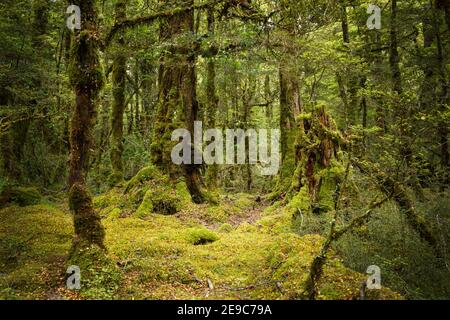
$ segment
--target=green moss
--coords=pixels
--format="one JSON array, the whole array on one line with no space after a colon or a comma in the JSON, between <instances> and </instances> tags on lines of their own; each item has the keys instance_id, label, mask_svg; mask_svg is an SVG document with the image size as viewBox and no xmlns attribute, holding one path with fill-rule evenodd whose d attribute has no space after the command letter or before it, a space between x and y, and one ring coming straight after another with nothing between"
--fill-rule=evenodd
<instances>
[{"instance_id":1,"label":"green moss","mask_svg":"<svg viewBox=\"0 0 450 320\"><path fill-rule=\"evenodd\" d=\"M220 197L218 193L216 191L210 190L202 190L202 194L205 199L205 202L211 205L219 205L220 201Z\"/></svg>"},{"instance_id":2,"label":"green moss","mask_svg":"<svg viewBox=\"0 0 450 320\"><path fill-rule=\"evenodd\" d=\"M232 231L233 231L233 227L228 223L226 223L222 224L219 228L218 231L224 233L228 233Z\"/></svg>"},{"instance_id":3,"label":"green moss","mask_svg":"<svg viewBox=\"0 0 450 320\"><path fill-rule=\"evenodd\" d=\"M0 298L44 298L55 288L64 288L65 280L52 275L63 274L69 265L78 265L81 270L81 290L77 292L61 290L62 298L102 299L204 299L207 292L207 299L287 299L296 297L302 292L312 258L319 252L323 238L317 235L297 236L290 231L292 215L288 209L280 206L266 211L263 218L251 225L245 223L235 229L229 224L222 224L220 237L214 232L189 219L181 219L182 216L152 215L143 220L130 215L120 219L103 219L106 232L105 244L108 249L107 254L100 247L79 244L77 252L72 254L69 260L65 260L71 246L73 229L70 215L48 206L11 207L0 210L0 245L1 259L0 272L6 273L6 277L0 277ZM337 298L346 300L359 293L358 283L364 275L356 273L344 267L337 257L331 254L322 283L320 299ZM191 217L190 213L207 214L208 206L191 204L185 217ZM121 203L110 194L96 200L96 204L109 208L113 202ZM55 283L51 285L39 270L44 270ZM52 267L54 259L62 259L56 271ZM215 290L208 290L208 278L214 284ZM119 212L120 208L111 208L110 217ZM382 291L381 298L389 296L386 291Z\"/></svg>"},{"instance_id":4,"label":"green moss","mask_svg":"<svg viewBox=\"0 0 450 320\"><path fill-rule=\"evenodd\" d=\"M4 274L0 278L0 298L9 299L41 299L45 297L45 291L54 283L61 271L59 263L63 262L70 248L73 235L73 229L71 216L53 207L46 205L35 205L24 207L10 207L0 210L0 273ZM48 279L48 274L53 277Z\"/></svg>"},{"instance_id":5,"label":"green moss","mask_svg":"<svg viewBox=\"0 0 450 320\"><path fill-rule=\"evenodd\" d=\"M123 173L115 172L114 172L110 174L107 179L107 182L110 187L119 186L123 183Z\"/></svg>"},{"instance_id":6,"label":"green moss","mask_svg":"<svg viewBox=\"0 0 450 320\"><path fill-rule=\"evenodd\" d=\"M78 241L83 241L85 240L98 245L104 247L103 243L105 232L101 222L100 216L93 206L93 202L89 191L85 185L79 184L75 184L70 188L69 195L69 207L72 211L74 216L73 218L75 230L75 236L74 247L77 246Z\"/></svg>"},{"instance_id":7,"label":"green moss","mask_svg":"<svg viewBox=\"0 0 450 320\"><path fill-rule=\"evenodd\" d=\"M122 211L120 208L115 208L109 213L108 218L113 219L117 219L121 217Z\"/></svg>"},{"instance_id":8,"label":"green moss","mask_svg":"<svg viewBox=\"0 0 450 320\"><path fill-rule=\"evenodd\" d=\"M284 209L272 214L264 217L258 223L263 227L263 231L270 233L287 233L292 232L292 226L291 224L292 220L292 216L288 210Z\"/></svg>"},{"instance_id":9,"label":"green moss","mask_svg":"<svg viewBox=\"0 0 450 320\"><path fill-rule=\"evenodd\" d=\"M71 85L76 88L88 88L93 92L99 92L104 83L104 78L102 65L99 61L98 48L98 41L96 41L92 35L92 30L83 30L75 37L75 41L73 41L71 51L71 58L69 62L69 73Z\"/></svg>"},{"instance_id":10,"label":"green moss","mask_svg":"<svg viewBox=\"0 0 450 320\"><path fill-rule=\"evenodd\" d=\"M158 169L152 165L145 167L138 172L132 179L128 181L125 187L125 194L133 188L139 187L147 182L151 180L157 180L162 178L162 176Z\"/></svg>"},{"instance_id":11,"label":"green moss","mask_svg":"<svg viewBox=\"0 0 450 320\"><path fill-rule=\"evenodd\" d=\"M257 229L258 228L254 225L250 224L246 222L244 222L238 227L238 231L243 232L255 232Z\"/></svg>"},{"instance_id":12,"label":"green moss","mask_svg":"<svg viewBox=\"0 0 450 320\"><path fill-rule=\"evenodd\" d=\"M254 200L252 196L248 194L243 193L239 193L235 195L236 199L234 202L235 206L241 209L247 208L250 207L254 204Z\"/></svg>"},{"instance_id":13,"label":"green moss","mask_svg":"<svg viewBox=\"0 0 450 320\"><path fill-rule=\"evenodd\" d=\"M181 181L177 183L175 187L176 189L177 195L182 201L189 202L191 201L191 197L189 191L185 182L183 181Z\"/></svg>"},{"instance_id":14,"label":"green moss","mask_svg":"<svg viewBox=\"0 0 450 320\"><path fill-rule=\"evenodd\" d=\"M137 217L142 218L153 212L153 200L152 202L153 194L154 190L149 190L145 195L140 205L136 211L135 214Z\"/></svg>"},{"instance_id":15,"label":"green moss","mask_svg":"<svg viewBox=\"0 0 450 320\"><path fill-rule=\"evenodd\" d=\"M126 213L127 202L127 198L123 194L120 188L114 188L102 195L93 198L93 204L95 208L99 211L99 217L104 218L109 217L113 219L119 218L122 214Z\"/></svg>"},{"instance_id":16,"label":"green moss","mask_svg":"<svg viewBox=\"0 0 450 320\"><path fill-rule=\"evenodd\" d=\"M207 215L206 220L213 222L226 222L229 216L226 210L221 206L211 206L207 208Z\"/></svg>"},{"instance_id":17,"label":"green moss","mask_svg":"<svg viewBox=\"0 0 450 320\"><path fill-rule=\"evenodd\" d=\"M306 187L304 187L300 189L300 190L291 200L287 206L293 214L297 213L299 210L303 213L301 214L306 214L310 212L311 210L312 203L311 198Z\"/></svg>"},{"instance_id":18,"label":"green moss","mask_svg":"<svg viewBox=\"0 0 450 320\"><path fill-rule=\"evenodd\" d=\"M217 235L213 232L205 228L191 228L187 230L187 238L188 242L194 245L201 245L211 243L218 240L219 239Z\"/></svg>"},{"instance_id":19,"label":"green moss","mask_svg":"<svg viewBox=\"0 0 450 320\"><path fill-rule=\"evenodd\" d=\"M176 213L180 211L182 207L183 202L183 198L179 196L177 192L169 187L165 186L158 186L154 189L152 188L148 189L146 193L142 202L135 213L139 217L144 217L151 213L157 213L167 215L171 215Z\"/></svg>"},{"instance_id":20,"label":"green moss","mask_svg":"<svg viewBox=\"0 0 450 320\"><path fill-rule=\"evenodd\" d=\"M125 204L125 200L122 191L118 188L113 188L113 189L99 196L93 198L93 203L96 208L103 209L110 207L117 207L122 208Z\"/></svg>"},{"instance_id":21,"label":"green moss","mask_svg":"<svg viewBox=\"0 0 450 320\"><path fill-rule=\"evenodd\" d=\"M92 245L85 242L77 245L76 249L71 251L69 260L65 263L69 266L77 266L80 268L81 278L81 283L80 294L83 298L90 299L109 299L113 298L119 287L121 275L119 270L113 260L110 259L106 254L104 250L96 245Z\"/></svg>"}]
</instances>

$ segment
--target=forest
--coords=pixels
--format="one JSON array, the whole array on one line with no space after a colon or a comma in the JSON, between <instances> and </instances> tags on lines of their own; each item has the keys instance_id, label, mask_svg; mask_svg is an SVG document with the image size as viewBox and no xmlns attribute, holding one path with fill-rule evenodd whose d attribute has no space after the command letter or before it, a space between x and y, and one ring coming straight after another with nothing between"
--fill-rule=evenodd
<instances>
[{"instance_id":1,"label":"forest","mask_svg":"<svg viewBox=\"0 0 450 320\"><path fill-rule=\"evenodd\" d=\"M450 75L450 0L0 0L0 300L450 300L450 198L449 179Z\"/></svg>"}]
</instances>

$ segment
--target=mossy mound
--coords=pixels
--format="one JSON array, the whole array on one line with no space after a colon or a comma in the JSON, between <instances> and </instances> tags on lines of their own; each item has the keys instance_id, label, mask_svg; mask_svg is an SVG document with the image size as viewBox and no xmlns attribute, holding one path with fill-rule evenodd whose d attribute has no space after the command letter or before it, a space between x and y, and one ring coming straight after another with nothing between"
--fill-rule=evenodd
<instances>
[{"instance_id":1,"label":"mossy mound","mask_svg":"<svg viewBox=\"0 0 450 320\"><path fill-rule=\"evenodd\" d=\"M37 189L32 187L11 187L7 188L4 188L0 196L0 207L2 207L9 203L13 203L22 206L26 206L39 204L41 200L41 195Z\"/></svg>"},{"instance_id":2,"label":"mossy mound","mask_svg":"<svg viewBox=\"0 0 450 320\"><path fill-rule=\"evenodd\" d=\"M93 198L93 203L95 208L99 211L100 217L105 218L111 216L112 218L116 218L121 216L126 213L127 209L129 206L127 199L124 197L123 192L120 188L113 188L108 192L102 195Z\"/></svg>"},{"instance_id":3,"label":"mossy mound","mask_svg":"<svg viewBox=\"0 0 450 320\"><path fill-rule=\"evenodd\" d=\"M185 206L191 204L191 199L185 182L181 180L177 181L172 181L168 176L161 173L158 169L153 166L149 166L139 171L126 185L124 193L129 199L132 205L136 206L136 215L142 218L152 213L156 213L170 215L177 213Z\"/></svg>"},{"instance_id":4,"label":"mossy mound","mask_svg":"<svg viewBox=\"0 0 450 320\"><path fill-rule=\"evenodd\" d=\"M146 167L145 167L138 172L133 178L126 183L124 192L127 193L139 187L145 187L146 183L150 181L155 181L162 180L165 178L162 174L155 166L151 165Z\"/></svg>"},{"instance_id":5,"label":"mossy mound","mask_svg":"<svg viewBox=\"0 0 450 320\"><path fill-rule=\"evenodd\" d=\"M178 213L177 217L182 220L188 222L194 222L218 228L221 224L228 223L232 225L236 225L245 220L251 215L255 207L255 197L248 194L239 193L223 196L216 195L220 204L218 205L212 203L200 205L195 205L191 204L183 207L183 210Z\"/></svg>"},{"instance_id":6,"label":"mossy mound","mask_svg":"<svg viewBox=\"0 0 450 320\"><path fill-rule=\"evenodd\" d=\"M232 231L233 229L233 228L229 223L225 223L223 224L219 227L218 231L221 232L227 233Z\"/></svg>"},{"instance_id":7,"label":"mossy mound","mask_svg":"<svg viewBox=\"0 0 450 320\"><path fill-rule=\"evenodd\" d=\"M171 215L179 212L184 208L189 207L192 203L190 195L185 182L181 179L174 181L164 174L154 166L151 165L142 169L122 187L118 186L104 194L94 198L94 206L100 210L100 217L110 217L114 219L134 215L140 218L144 218L153 213L167 215Z\"/></svg>"},{"instance_id":8,"label":"mossy mound","mask_svg":"<svg viewBox=\"0 0 450 320\"><path fill-rule=\"evenodd\" d=\"M187 230L187 237L188 241L194 245L202 245L214 242L218 240L219 239L217 235L213 232L205 228L200 228L196 227L198 228L191 228Z\"/></svg>"},{"instance_id":9,"label":"mossy mound","mask_svg":"<svg viewBox=\"0 0 450 320\"><path fill-rule=\"evenodd\" d=\"M107 182L110 187L120 186L124 183L123 174L121 173L114 172L110 174L107 179Z\"/></svg>"},{"instance_id":10,"label":"mossy mound","mask_svg":"<svg viewBox=\"0 0 450 320\"><path fill-rule=\"evenodd\" d=\"M177 190L170 187L166 185L159 185L152 188L148 189L144 196L142 201L135 214L139 217L144 217L151 213L157 213L166 215L170 215L174 214L178 212L182 209L183 205L188 199L184 198Z\"/></svg>"}]
</instances>

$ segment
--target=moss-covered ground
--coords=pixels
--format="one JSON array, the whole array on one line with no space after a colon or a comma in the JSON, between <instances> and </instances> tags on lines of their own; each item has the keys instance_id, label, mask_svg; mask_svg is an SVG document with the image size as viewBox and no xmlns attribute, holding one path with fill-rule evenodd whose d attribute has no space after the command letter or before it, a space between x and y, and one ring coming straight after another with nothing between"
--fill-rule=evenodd
<instances>
[{"instance_id":1,"label":"moss-covered ground","mask_svg":"<svg viewBox=\"0 0 450 320\"><path fill-rule=\"evenodd\" d=\"M193 204L186 195L182 181L172 187L148 186L149 177L140 176L126 186L114 189L103 195L95 198L94 203L101 216L106 232L106 246L108 251L105 257L94 248L86 248L86 253L78 260L67 260L73 235L72 219L66 204L41 204L22 207L13 204L0 211L0 299L231 299L291 299L301 295L312 259L319 251L323 239L317 235L300 236L292 232L292 214L289 208L265 207L250 195L240 194L221 196L219 204L214 206ZM347 269L335 254L331 253L321 282L319 299L355 299L358 295L361 282L368 276ZM81 267L81 291L66 290L66 268L75 263ZM157 213L152 203L153 199L172 199L175 204L170 212ZM402 297L386 288L368 293L375 299L396 299ZM155 189L170 193L171 197L155 193ZM146 190L138 192L144 184ZM153 196L145 195L153 191Z\"/></svg>"}]
</instances>

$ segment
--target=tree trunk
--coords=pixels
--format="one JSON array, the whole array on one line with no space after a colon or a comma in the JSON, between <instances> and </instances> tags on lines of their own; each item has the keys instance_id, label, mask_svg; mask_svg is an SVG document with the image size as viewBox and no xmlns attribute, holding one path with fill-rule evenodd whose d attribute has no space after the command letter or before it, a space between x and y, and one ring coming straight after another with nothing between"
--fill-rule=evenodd
<instances>
[{"instance_id":1,"label":"tree trunk","mask_svg":"<svg viewBox=\"0 0 450 320\"><path fill-rule=\"evenodd\" d=\"M386 120L386 111L384 107L384 102L382 98L378 94L375 98L376 104L376 123L378 127L382 129L381 134L382 136L388 132L388 126ZM383 58L381 54L376 54L374 58L374 62L373 75L375 83L379 86L383 84ZM375 34L375 42L377 46L381 46L380 36L381 38L380 32L377 31Z\"/></svg>"},{"instance_id":2,"label":"tree trunk","mask_svg":"<svg viewBox=\"0 0 450 320\"><path fill-rule=\"evenodd\" d=\"M272 124L273 113L271 99L271 80L269 75L268 74L265 76L264 85L264 94L266 103L267 103L265 111L266 117L270 128Z\"/></svg>"},{"instance_id":3,"label":"tree trunk","mask_svg":"<svg viewBox=\"0 0 450 320\"><path fill-rule=\"evenodd\" d=\"M153 121L154 109L153 102L153 98L156 86L153 85L153 77L154 67L150 61L145 60L141 62L140 72L142 79L142 128L145 138L147 139L151 137L150 133Z\"/></svg>"},{"instance_id":4,"label":"tree trunk","mask_svg":"<svg viewBox=\"0 0 450 320\"><path fill-rule=\"evenodd\" d=\"M242 105L243 103L241 122L241 128L245 131L251 127L251 102L255 94L255 89L256 79L250 75L246 80L245 89L242 95ZM244 172L245 179L246 191L249 192L251 191L253 181L252 177L252 173L250 159L250 149L246 149L246 155L245 174ZM245 145L250 147L250 141L249 137L245 137Z\"/></svg>"},{"instance_id":5,"label":"tree trunk","mask_svg":"<svg viewBox=\"0 0 450 320\"><path fill-rule=\"evenodd\" d=\"M294 159L294 149L293 138L295 130L295 122L293 109L297 104L294 100L294 80L287 69L281 68L279 70L280 92L280 129L281 137L280 135L281 153L281 179L284 177L289 176L292 171L292 164L290 161Z\"/></svg>"},{"instance_id":6,"label":"tree trunk","mask_svg":"<svg viewBox=\"0 0 450 320\"><path fill-rule=\"evenodd\" d=\"M158 108L155 126L155 136L159 140L152 142L152 162L164 171L169 173L172 177L181 175L179 171L171 161L171 135L173 130L184 127L190 132L192 138L194 131L194 121L198 120L198 105L196 87L196 73L195 66L196 62L195 45L194 41L190 41L182 47L171 45L168 53L163 54L159 70L159 82L160 86ZM162 20L160 27L160 41L165 42L171 42L175 37L185 34L194 35L194 10L187 10ZM197 203L205 202L205 197L200 188L201 180L198 166L192 160L192 164L185 164L182 169L192 200ZM188 0L185 6L189 7L193 5L193 0ZM181 106L183 110L177 110Z\"/></svg>"},{"instance_id":7,"label":"tree trunk","mask_svg":"<svg viewBox=\"0 0 450 320\"><path fill-rule=\"evenodd\" d=\"M95 212L90 194L86 184L86 178L88 171L90 150L92 146L91 136L96 114L95 102L103 84L103 74L99 60L98 41L94 35L98 33L96 4L95 0L74 0L74 4L80 7L82 14L82 30L76 30L73 36L70 57L70 81L75 93L76 103L71 117L70 138L69 183L69 205L74 214L75 237L73 247L77 248L80 244L95 244L104 249L104 232L99 215Z\"/></svg>"},{"instance_id":8,"label":"tree trunk","mask_svg":"<svg viewBox=\"0 0 450 320\"><path fill-rule=\"evenodd\" d=\"M340 90L340 94L344 104L345 111L345 115L346 127L356 124L357 115L360 103L359 102L358 92L359 86L359 75L347 67L345 71L345 75L338 75L338 83ZM345 3L341 0L340 4L341 10L341 22L343 37L342 39L344 44L346 45L350 44L350 37L347 13L347 7Z\"/></svg>"},{"instance_id":9,"label":"tree trunk","mask_svg":"<svg viewBox=\"0 0 450 320\"><path fill-rule=\"evenodd\" d=\"M391 71L393 90L396 93L400 95L403 92L402 85L401 73L399 65L399 60L400 60L398 51L397 20L397 11L398 13L397 4L397 0L391 0L391 14L390 37L390 52L389 59Z\"/></svg>"},{"instance_id":10,"label":"tree trunk","mask_svg":"<svg viewBox=\"0 0 450 320\"><path fill-rule=\"evenodd\" d=\"M127 58L123 52L124 42L123 33L117 39L118 48L114 58L112 74L113 100L111 122L111 146L110 153L112 172L109 181L112 187L124 179L124 168L122 156L123 154L123 119L125 108L125 96L126 70ZM120 0L116 2L115 11L115 18L117 24L126 19L126 4L125 0Z\"/></svg>"},{"instance_id":11,"label":"tree trunk","mask_svg":"<svg viewBox=\"0 0 450 320\"><path fill-rule=\"evenodd\" d=\"M219 99L217 95L216 88L216 68L215 64L214 57L210 57L207 63L207 75L206 79L207 83L206 88L207 104L205 117L205 121L207 128L216 128L216 118L218 109ZM213 164L208 167L206 174L206 179L207 185L213 188L217 188L218 176L218 164ZM214 13L212 9L208 9L207 18L208 27L208 31L209 35L213 37L215 32L215 20Z\"/></svg>"}]
</instances>

